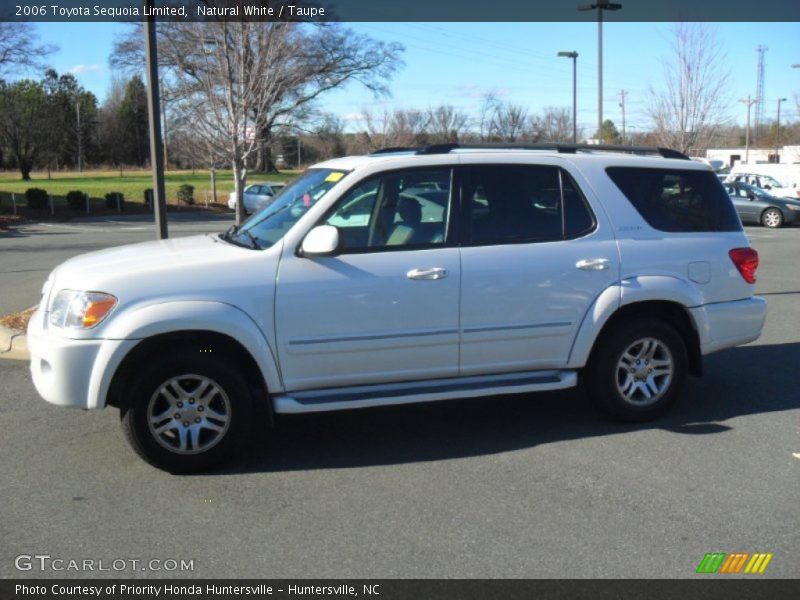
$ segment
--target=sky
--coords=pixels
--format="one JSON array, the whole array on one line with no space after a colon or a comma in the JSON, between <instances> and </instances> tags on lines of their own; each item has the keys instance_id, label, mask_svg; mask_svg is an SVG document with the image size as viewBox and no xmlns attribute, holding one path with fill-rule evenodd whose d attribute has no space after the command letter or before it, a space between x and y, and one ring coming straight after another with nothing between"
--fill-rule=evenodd
<instances>
[{"instance_id":1,"label":"sky","mask_svg":"<svg viewBox=\"0 0 800 600\"><path fill-rule=\"evenodd\" d=\"M359 128L358 113L366 107L377 113L397 107L422 109L440 104L450 104L476 114L484 94L493 91L507 101L527 107L533 113L550 106L572 108L572 60L555 56L560 51L578 51L578 124L594 131L597 119L597 23L351 23L346 26L380 40L400 42L406 48L403 57L405 64L390 82L391 97L377 99L357 84L331 93L320 102L320 108L349 120L351 130ZM729 69L730 117L744 125L747 109L735 100L755 94L759 43L769 47L765 55L765 120L774 119L778 97L790 99L782 107L782 120L800 120L794 96L800 93L800 69L791 66L800 63L800 23L719 23L706 25L714 30ZM626 124L630 131L648 128L647 107L649 90L663 85L663 64L670 59L671 23L624 23L606 22L604 26L604 116L621 125L620 90L626 90ZM39 23L36 28L41 38L61 48L49 61L60 72L74 72L80 83L103 100L112 75L108 62L114 38L128 26L116 23Z\"/></svg>"}]
</instances>

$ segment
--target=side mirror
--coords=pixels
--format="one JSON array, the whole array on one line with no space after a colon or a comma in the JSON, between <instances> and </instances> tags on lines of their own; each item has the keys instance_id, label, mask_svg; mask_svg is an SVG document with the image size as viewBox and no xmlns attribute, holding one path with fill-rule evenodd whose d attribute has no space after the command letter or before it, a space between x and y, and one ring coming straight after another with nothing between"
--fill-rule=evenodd
<instances>
[{"instance_id":1,"label":"side mirror","mask_svg":"<svg viewBox=\"0 0 800 600\"><path fill-rule=\"evenodd\" d=\"M309 231L302 243L300 248L302 255L307 257L324 256L329 256L335 254L340 248L340 238L338 229L330 225L320 225Z\"/></svg>"},{"instance_id":2,"label":"side mirror","mask_svg":"<svg viewBox=\"0 0 800 600\"><path fill-rule=\"evenodd\" d=\"M771 188L773 187L768 184L767 183L764 187L764 189L768 190L773 189Z\"/></svg>"},{"instance_id":3,"label":"side mirror","mask_svg":"<svg viewBox=\"0 0 800 600\"><path fill-rule=\"evenodd\" d=\"M749 191L747 195L749 199L750 200L752 201L756 199L756 197L754 193L750 192Z\"/></svg>"}]
</instances>

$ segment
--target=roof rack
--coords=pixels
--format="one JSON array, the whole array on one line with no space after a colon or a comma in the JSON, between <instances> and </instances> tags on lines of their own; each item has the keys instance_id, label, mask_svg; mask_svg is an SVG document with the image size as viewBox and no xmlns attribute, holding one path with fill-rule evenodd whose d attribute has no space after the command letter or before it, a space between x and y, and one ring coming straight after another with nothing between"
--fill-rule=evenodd
<instances>
[{"instance_id":1,"label":"roof rack","mask_svg":"<svg viewBox=\"0 0 800 600\"><path fill-rule=\"evenodd\" d=\"M542 150L558 151L558 153L575 154L580 151L599 152L618 152L636 154L656 154L666 158L685 160L690 160L688 156L678 151L662 147L627 146L623 145L604 145L557 143L530 144L526 143L490 143L468 144L447 143L415 148L404 147L400 148L391 148L381 149L371 154L376 155L397 152L407 152L412 151L419 155L447 154L454 150Z\"/></svg>"},{"instance_id":2,"label":"roof rack","mask_svg":"<svg viewBox=\"0 0 800 600\"><path fill-rule=\"evenodd\" d=\"M369 156L377 155L397 153L406 152L411 152L418 153L420 149L419 147L386 147L388 148L383 148L370 152Z\"/></svg>"}]
</instances>

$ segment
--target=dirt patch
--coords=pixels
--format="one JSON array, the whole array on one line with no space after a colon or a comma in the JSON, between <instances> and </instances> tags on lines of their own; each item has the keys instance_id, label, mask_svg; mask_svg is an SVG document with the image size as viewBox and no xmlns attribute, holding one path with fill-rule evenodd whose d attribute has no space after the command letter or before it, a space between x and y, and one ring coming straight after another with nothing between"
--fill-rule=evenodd
<instances>
[{"instance_id":1,"label":"dirt patch","mask_svg":"<svg viewBox=\"0 0 800 600\"><path fill-rule=\"evenodd\" d=\"M0 318L0 324L10 329L17 331L26 331L28 323L33 313L36 309L36 306L28 309L11 314Z\"/></svg>"}]
</instances>

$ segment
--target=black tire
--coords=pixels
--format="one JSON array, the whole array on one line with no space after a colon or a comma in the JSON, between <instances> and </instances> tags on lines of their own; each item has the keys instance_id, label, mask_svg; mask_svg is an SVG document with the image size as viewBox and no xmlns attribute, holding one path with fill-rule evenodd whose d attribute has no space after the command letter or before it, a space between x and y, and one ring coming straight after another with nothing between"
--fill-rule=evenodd
<instances>
[{"instance_id":1,"label":"black tire","mask_svg":"<svg viewBox=\"0 0 800 600\"><path fill-rule=\"evenodd\" d=\"M784 218L782 213L779 209L773 208L768 208L762 213L761 220L761 224L765 227L778 229L784 225Z\"/></svg>"},{"instance_id":2,"label":"black tire","mask_svg":"<svg viewBox=\"0 0 800 600\"><path fill-rule=\"evenodd\" d=\"M597 341L589 363L584 372L586 390L590 398L601 410L618 419L631 422L642 422L658 418L681 396L687 380L688 368L687 351L683 339L672 326L661 320L650 318L634 318L615 326ZM631 364L631 375L622 366L623 353L633 347L632 356L636 355L638 347L644 349L644 340L656 340L660 346L649 346L657 349L657 354L650 358L654 364L645 364L644 354L639 363ZM671 361L672 370L668 375L651 375L646 371L657 364L656 373L666 369L662 364L666 360ZM651 382L657 388L663 384L660 394L652 392ZM621 389L628 389L632 397L627 399ZM648 393L656 397L650 400L644 396ZM634 345L642 341L641 347Z\"/></svg>"},{"instance_id":3,"label":"black tire","mask_svg":"<svg viewBox=\"0 0 800 600\"><path fill-rule=\"evenodd\" d=\"M121 425L126 438L135 452L153 466L174 473L188 473L206 470L221 464L239 453L249 437L253 414L253 402L248 386L232 362L224 356L201 353L197 347L181 346L169 349L167 358L157 358L130 378L121 409ZM170 383L170 394L181 397L181 408L174 408L163 389L165 382L177 380L180 390ZM151 410L162 422L157 426L173 427L158 436L149 423ZM205 383L209 381L207 396L202 398L182 397L187 390L189 397ZM160 413L163 406L170 414L163 418ZM198 422L196 437L190 430ZM184 442L187 449L182 452L178 446ZM212 426L218 429L203 429Z\"/></svg>"}]
</instances>

